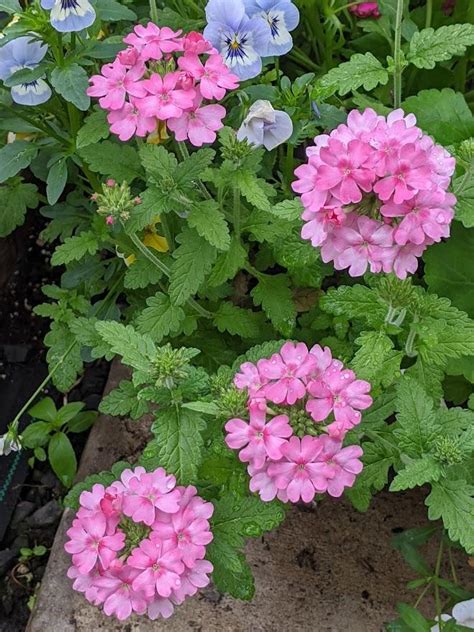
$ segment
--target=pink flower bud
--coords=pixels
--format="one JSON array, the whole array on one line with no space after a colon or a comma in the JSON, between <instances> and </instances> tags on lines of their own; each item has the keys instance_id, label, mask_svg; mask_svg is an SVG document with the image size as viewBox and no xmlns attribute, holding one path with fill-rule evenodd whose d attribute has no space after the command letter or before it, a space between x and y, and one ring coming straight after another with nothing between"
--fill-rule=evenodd
<instances>
[{"instance_id":1,"label":"pink flower bud","mask_svg":"<svg viewBox=\"0 0 474 632\"><path fill-rule=\"evenodd\" d=\"M140 196L138 196L134 198L134 204L137 205L141 204L142 202L142 200Z\"/></svg>"},{"instance_id":2,"label":"pink flower bud","mask_svg":"<svg viewBox=\"0 0 474 632\"><path fill-rule=\"evenodd\" d=\"M106 219L106 224L108 225L112 225L114 224L114 220L113 216L109 215Z\"/></svg>"},{"instance_id":3,"label":"pink flower bud","mask_svg":"<svg viewBox=\"0 0 474 632\"><path fill-rule=\"evenodd\" d=\"M115 180L110 178L106 180L106 185L111 188L115 188L117 183L116 182Z\"/></svg>"},{"instance_id":4,"label":"pink flower bud","mask_svg":"<svg viewBox=\"0 0 474 632\"><path fill-rule=\"evenodd\" d=\"M91 201L92 201L96 202L98 199L98 193L93 193L90 197Z\"/></svg>"}]
</instances>

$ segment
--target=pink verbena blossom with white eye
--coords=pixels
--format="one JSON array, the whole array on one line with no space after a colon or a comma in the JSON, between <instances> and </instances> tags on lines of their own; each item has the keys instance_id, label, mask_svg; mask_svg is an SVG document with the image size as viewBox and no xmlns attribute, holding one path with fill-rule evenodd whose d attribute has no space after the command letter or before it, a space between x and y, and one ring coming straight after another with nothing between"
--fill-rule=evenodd
<instances>
[{"instance_id":1,"label":"pink verbena blossom with white eye","mask_svg":"<svg viewBox=\"0 0 474 632\"><path fill-rule=\"evenodd\" d=\"M343 441L348 431L361 422L361 411L367 409L372 403L369 383L358 379L353 371L345 369L343 363L333 357L330 349L316 344L309 350L304 343L286 342L270 359L259 359L256 365L249 362L242 364L234 379L234 384L248 395L248 419L231 419L225 425L226 434L225 441L229 448L239 451L239 460L248 463L249 486L265 503L277 498L284 502L310 502L318 492L334 496L340 496L345 488L353 485L363 465L358 459L363 453L359 446L343 447Z\"/></svg>"},{"instance_id":2,"label":"pink verbena blossom with white eye","mask_svg":"<svg viewBox=\"0 0 474 632\"><path fill-rule=\"evenodd\" d=\"M308 161L295 170L296 180L292 185L293 190L300 195L304 208L302 238L310 240L313 246L321 248L321 258L327 263L333 260L336 270L348 269L350 275L356 277L364 274L368 269L373 273L392 272L402 279L417 269L417 260L428 246L449 236L456 197L447 191L455 166L455 161L444 148L436 144L417 127L415 115L396 110L385 117L378 115L370 108L362 112L351 111L346 123L337 127L328 135L321 135L315 139L315 145L307 150Z\"/></svg>"},{"instance_id":3,"label":"pink verbena blossom with white eye","mask_svg":"<svg viewBox=\"0 0 474 632\"><path fill-rule=\"evenodd\" d=\"M227 109L219 103L229 91L238 88L239 80L223 62L221 56L201 34L193 32L183 36L180 31L173 31L167 27L161 28L151 22L146 25L138 25L123 40L129 45L127 49L120 51L113 62L102 67L101 73L90 78L89 96L98 97L100 106L107 111L111 131L124 142L135 136L142 137L159 134L160 138L170 129L179 141L189 140L191 144L198 147L215 141L217 131L222 128Z\"/></svg>"},{"instance_id":4,"label":"pink verbena blossom with white eye","mask_svg":"<svg viewBox=\"0 0 474 632\"><path fill-rule=\"evenodd\" d=\"M69 539L65 546L66 551L72 555L72 564L67 574L73 581L73 589L83 593L87 600L97 606L102 606L105 614L124 620L133 613L142 614L146 612L151 619L171 617L175 606L209 583L209 574L213 569L212 564L205 560L206 546L213 539L209 521L213 512L213 505L199 497L195 487L175 487L175 477L168 476L162 468L150 473L142 467L122 471L121 479L108 486L94 485L91 491L81 492L80 507L68 533Z\"/></svg>"}]
</instances>

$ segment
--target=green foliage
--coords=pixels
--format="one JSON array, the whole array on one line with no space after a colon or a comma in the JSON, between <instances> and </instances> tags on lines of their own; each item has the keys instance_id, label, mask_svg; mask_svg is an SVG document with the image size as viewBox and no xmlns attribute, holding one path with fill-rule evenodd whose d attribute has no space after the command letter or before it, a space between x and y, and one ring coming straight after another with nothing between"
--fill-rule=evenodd
<instances>
[{"instance_id":1,"label":"green foliage","mask_svg":"<svg viewBox=\"0 0 474 632\"><path fill-rule=\"evenodd\" d=\"M86 111L90 105L90 98L86 93L89 86L88 75L85 69L76 63L63 67L55 67L51 74L51 83L58 93L67 101L75 105L79 110Z\"/></svg>"},{"instance_id":2,"label":"green foliage","mask_svg":"<svg viewBox=\"0 0 474 632\"><path fill-rule=\"evenodd\" d=\"M23 223L26 214L27 208L37 208L38 202L37 187L33 184L25 183L19 178L15 178L0 186L0 237L4 237L11 233L15 228Z\"/></svg>"},{"instance_id":3,"label":"green foliage","mask_svg":"<svg viewBox=\"0 0 474 632\"><path fill-rule=\"evenodd\" d=\"M139 398L139 389L133 385L132 381L122 380L117 388L116 388L103 398L100 404L99 409L101 413L117 416L129 416L133 419L139 419L148 412L148 403L144 400Z\"/></svg>"},{"instance_id":4,"label":"green foliage","mask_svg":"<svg viewBox=\"0 0 474 632\"><path fill-rule=\"evenodd\" d=\"M107 486L113 482L120 478L121 473L131 465L127 462L119 461L113 465L110 471L103 471L97 474L94 474L87 477L82 481L77 483L68 493L63 500L65 506L76 511L79 509L79 497L83 491L88 491L92 488L94 484L100 484Z\"/></svg>"},{"instance_id":5,"label":"green foliage","mask_svg":"<svg viewBox=\"0 0 474 632\"><path fill-rule=\"evenodd\" d=\"M272 323L276 330L289 337L295 325L296 317L296 308L294 303L289 285L289 279L284 275L275 275L270 277L260 276L257 286L251 292L255 304L262 307L267 316Z\"/></svg>"},{"instance_id":6,"label":"green foliage","mask_svg":"<svg viewBox=\"0 0 474 632\"><path fill-rule=\"evenodd\" d=\"M36 145L26 141L16 140L14 142L6 145L0 149L0 184L14 176L20 171L27 168L37 155L38 149Z\"/></svg>"},{"instance_id":7,"label":"green foliage","mask_svg":"<svg viewBox=\"0 0 474 632\"><path fill-rule=\"evenodd\" d=\"M437 63L451 59L451 57L464 54L467 47L474 44L474 24L451 24L453 25L443 26L438 29L428 28L414 33L410 41L409 51L407 55L407 60L419 68L433 69Z\"/></svg>"},{"instance_id":8,"label":"green foliage","mask_svg":"<svg viewBox=\"0 0 474 632\"><path fill-rule=\"evenodd\" d=\"M164 338L171 334L175 334L180 330L185 314L182 308L171 303L169 296L160 292L152 296L147 299L147 307L139 316L137 320L138 331L144 334L147 334L157 343L161 342Z\"/></svg>"},{"instance_id":9,"label":"green foliage","mask_svg":"<svg viewBox=\"0 0 474 632\"><path fill-rule=\"evenodd\" d=\"M106 114L103 109L94 111L85 118L84 123L77 135L76 144L77 149L80 149L89 145L95 144L109 136L109 126L106 119Z\"/></svg>"},{"instance_id":10,"label":"green foliage","mask_svg":"<svg viewBox=\"0 0 474 632\"><path fill-rule=\"evenodd\" d=\"M226 331L233 335L237 335L243 338L257 338L260 331L258 314L254 312L240 308L229 303L222 303L214 317L214 321L219 331L222 332Z\"/></svg>"},{"instance_id":11,"label":"green foliage","mask_svg":"<svg viewBox=\"0 0 474 632\"><path fill-rule=\"evenodd\" d=\"M57 247L51 259L52 266L63 265L73 261L77 261L83 258L87 254L93 255L98 250L99 244L96 234L92 231L84 231L78 235L67 238L64 243Z\"/></svg>"},{"instance_id":12,"label":"green foliage","mask_svg":"<svg viewBox=\"0 0 474 632\"><path fill-rule=\"evenodd\" d=\"M141 169L138 154L132 146L105 140L101 143L90 144L82 147L78 150L80 157L84 159L92 171L114 179L120 183L125 180L130 182L141 175Z\"/></svg>"},{"instance_id":13,"label":"green foliage","mask_svg":"<svg viewBox=\"0 0 474 632\"><path fill-rule=\"evenodd\" d=\"M345 95L362 87L369 91L380 85L388 84L389 74L378 59L372 53L368 52L364 54L359 53L352 55L350 61L342 63L337 67L332 69L320 79L319 84L316 89L320 88L328 94L332 94L336 92L342 95Z\"/></svg>"}]
</instances>

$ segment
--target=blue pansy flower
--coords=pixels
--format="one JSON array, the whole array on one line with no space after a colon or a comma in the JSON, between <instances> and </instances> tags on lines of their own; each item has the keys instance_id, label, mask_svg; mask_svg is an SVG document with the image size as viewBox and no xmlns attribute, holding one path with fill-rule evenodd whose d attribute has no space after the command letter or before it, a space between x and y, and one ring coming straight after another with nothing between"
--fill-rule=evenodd
<instances>
[{"instance_id":1,"label":"blue pansy flower","mask_svg":"<svg viewBox=\"0 0 474 632\"><path fill-rule=\"evenodd\" d=\"M227 66L242 80L249 79L255 77L261 72L262 66L261 57L266 54L269 38L271 37L269 24L258 17L250 18L246 15L243 0L209 0L206 9L206 16L208 24L204 30L204 35L222 55Z\"/></svg>"},{"instance_id":2,"label":"blue pansy flower","mask_svg":"<svg viewBox=\"0 0 474 632\"><path fill-rule=\"evenodd\" d=\"M88 0L41 0L42 9L51 10L50 17L51 24L53 28L60 32L72 32L81 31L92 25L96 17L96 12Z\"/></svg>"},{"instance_id":3,"label":"blue pansy flower","mask_svg":"<svg viewBox=\"0 0 474 632\"><path fill-rule=\"evenodd\" d=\"M4 81L20 69L33 69L37 67L47 53L48 48L44 43L35 40L28 36L24 36L8 42L0 48L0 80ZM41 104L47 101L51 96L51 90L47 83L41 77L34 81L17 85L11 88L11 94L13 101L19 104L32 106Z\"/></svg>"},{"instance_id":4,"label":"blue pansy flower","mask_svg":"<svg viewBox=\"0 0 474 632\"><path fill-rule=\"evenodd\" d=\"M293 41L290 33L298 26L300 17L297 7L289 0L243 0L247 15L252 18L259 17L265 21L270 27L271 34L265 56L278 56L283 55L289 52L293 46Z\"/></svg>"}]
</instances>

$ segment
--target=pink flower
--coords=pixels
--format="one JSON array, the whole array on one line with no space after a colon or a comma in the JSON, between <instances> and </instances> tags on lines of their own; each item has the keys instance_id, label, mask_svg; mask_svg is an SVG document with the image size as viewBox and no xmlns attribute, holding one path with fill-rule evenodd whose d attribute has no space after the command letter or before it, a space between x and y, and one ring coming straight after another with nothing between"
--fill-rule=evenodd
<instances>
[{"instance_id":1,"label":"pink flower","mask_svg":"<svg viewBox=\"0 0 474 632\"><path fill-rule=\"evenodd\" d=\"M288 422L288 417L284 415L279 415L273 418L270 422L266 423L266 413L257 407L250 407L250 422L248 423L240 419L231 419L226 423L225 428L227 432L226 443L232 449L240 449L239 459L244 462L250 462L256 467L263 467L267 456L272 459L281 459L281 449L293 432Z\"/></svg>"},{"instance_id":2,"label":"pink flower","mask_svg":"<svg viewBox=\"0 0 474 632\"><path fill-rule=\"evenodd\" d=\"M65 550L72 555L73 562L81 574L85 574L91 571L99 560L103 568L107 569L111 563L116 557L116 553L123 548L125 541L125 536L121 531L117 531L114 535L106 535L107 521L104 515L96 513L89 517L84 517L73 521L73 526L66 532L70 539L65 545Z\"/></svg>"},{"instance_id":3,"label":"pink flower","mask_svg":"<svg viewBox=\"0 0 474 632\"><path fill-rule=\"evenodd\" d=\"M151 620L155 620L161 616L162 618L167 619L173 615L174 611L174 606L170 599L167 599L159 597L155 597L153 601L148 605L147 614Z\"/></svg>"},{"instance_id":4,"label":"pink flower","mask_svg":"<svg viewBox=\"0 0 474 632\"><path fill-rule=\"evenodd\" d=\"M121 621L125 620L134 612L138 614L144 614L147 609L147 600L145 595L142 591L138 591L133 588L133 583L140 571L127 565L120 569L116 570L112 573L107 573L97 579L96 583L99 589L105 599L104 604L104 613L109 616L114 615Z\"/></svg>"},{"instance_id":5,"label":"pink flower","mask_svg":"<svg viewBox=\"0 0 474 632\"><path fill-rule=\"evenodd\" d=\"M138 547L133 550L127 561L128 565L140 571L133 580L132 588L137 591L142 591L148 596L153 596L156 591L159 596L166 598L170 596L173 590L180 586L180 575L184 569L180 552L171 541L162 541L156 532L151 532L149 539L143 540Z\"/></svg>"},{"instance_id":6,"label":"pink flower","mask_svg":"<svg viewBox=\"0 0 474 632\"><path fill-rule=\"evenodd\" d=\"M186 90L177 89L176 85L179 79L179 73L175 72L166 74L163 78L158 74L153 74L150 78L143 81L143 85L151 96L147 96L137 102L137 106L143 116L150 117L155 117L161 120L167 120L172 118L181 117L185 109L193 108L193 102L195 95L194 89Z\"/></svg>"},{"instance_id":7,"label":"pink flower","mask_svg":"<svg viewBox=\"0 0 474 632\"><path fill-rule=\"evenodd\" d=\"M332 411L336 421L341 422L349 429L360 422L362 414L358 411L371 407L372 399L368 394L371 385L365 381L356 379L353 371L335 369L326 373L323 380L308 383L308 390L314 399L307 401L306 409L314 420L318 422L325 420Z\"/></svg>"},{"instance_id":8,"label":"pink flower","mask_svg":"<svg viewBox=\"0 0 474 632\"><path fill-rule=\"evenodd\" d=\"M274 354L270 360L259 360L257 366L260 373L265 379L278 381L264 386L263 390L265 397L278 404L284 402L292 405L306 393L303 380L307 377L316 365L315 358L309 353L305 343L299 343L295 345L288 341L282 347L279 354Z\"/></svg>"},{"instance_id":9,"label":"pink flower","mask_svg":"<svg viewBox=\"0 0 474 632\"><path fill-rule=\"evenodd\" d=\"M170 28L166 27L160 28L150 21L146 27L141 25L135 25L134 32L126 36L123 41L132 46L139 52L143 61L152 60L161 60L163 55L177 51L182 50L182 44L179 40L182 31L173 32Z\"/></svg>"},{"instance_id":10,"label":"pink flower","mask_svg":"<svg viewBox=\"0 0 474 632\"><path fill-rule=\"evenodd\" d=\"M382 201L388 201L393 194L393 200L396 204L400 204L410 199L415 196L418 190L429 188L429 182L430 170L426 163L426 156L424 152L419 150L414 144L407 144L399 149L398 156L388 159L388 166L390 174L375 184L374 190L379 196Z\"/></svg>"},{"instance_id":11,"label":"pink flower","mask_svg":"<svg viewBox=\"0 0 474 632\"><path fill-rule=\"evenodd\" d=\"M177 140L182 141L188 139L194 146L199 147L207 143L213 143L216 139L216 132L224 127L222 120L227 113L224 107L216 104L199 107L183 113L178 118L171 118L168 122L169 129L173 131Z\"/></svg>"},{"instance_id":12,"label":"pink flower","mask_svg":"<svg viewBox=\"0 0 474 632\"><path fill-rule=\"evenodd\" d=\"M375 175L372 170L364 166L370 155L370 146L358 140L351 140L346 147L339 140L331 139L326 147L321 148L320 154L323 164L318 170L318 175L316 179L316 186L323 190L330 190L344 205L353 202L360 202L362 198L362 191L370 191Z\"/></svg>"},{"instance_id":13,"label":"pink flower","mask_svg":"<svg viewBox=\"0 0 474 632\"><path fill-rule=\"evenodd\" d=\"M320 441L323 446L323 451L321 457L333 474L328 483L327 493L334 497L340 497L346 487L352 487L358 474L362 471L363 465L359 458L363 455L362 447L354 445L342 449L342 443L329 437L321 436Z\"/></svg>"},{"instance_id":14,"label":"pink flower","mask_svg":"<svg viewBox=\"0 0 474 632\"><path fill-rule=\"evenodd\" d=\"M238 87L239 81L238 77L232 74L220 55L221 54L212 54L208 58L204 65L197 55L185 55L178 60L178 64L181 69L187 72L195 79L200 81L199 89L202 96L207 99L214 99L219 100L223 99L228 90L232 90Z\"/></svg>"},{"instance_id":15,"label":"pink flower","mask_svg":"<svg viewBox=\"0 0 474 632\"><path fill-rule=\"evenodd\" d=\"M301 234L302 238L310 240L313 246L317 247L324 243L328 236L334 232L334 230L343 225L347 217L341 207L329 207L325 206L319 212L313 212L309 210L305 211L301 217L305 220L309 220L303 226Z\"/></svg>"},{"instance_id":16,"label":"pink flower","mask_svg":"<svg viewBox=\"0 0 474 632\"><path fill-rule=\"evenodd\" d=\"M204 558L206 550L205 545L212 541L213 537L211 532L209 523L206 519L196 516L192 508L184 511L180 511L170 516L169 520L160 521L160 517L153 525L153 532L158 536L164 540L169 540L179 553L182 560L187 567L191 568L195 565L196 561Z\"/></svg>"},{"instance_id":17,"label":"pink flower","mask_svg":"<svg viewBox=\"0 0 474 632\"><path fill-rule=\"evenodd\" d=\"M285 490L278 489L275 477L270 476L268 471L273 462L268 460L262 468L257 468L250 464L248 467L248 472L251 477L249 485L250 490L255 493L258 493L262 501L267 502L274 500L276 497L283 502L288 502L288 496Z\"/></svg>"},{"instance_id":18,"label":"pink flower","mask_svg":"<svg viewBox=\"0 0 474 632\"><path fill-rule=\"evenodd\" d=\"M190 32L184 37L183 44L183 48L184 52L197 55L213 51L212 44L205 39L201 33L195 32Z\"/></svg>"},{"instance_id":19,"label":"pink flower","mask_svg":"<svg viewBox=\"0 0 474 632\"><path fill-rule=\"evenodd\" d=\"M96 568L85 574L81 574L76 566L71 566L67 572L67 577L74 580L73 583L73 589L84 594L87 600L94 605L98 605L104 601L99 594L100 590L97 584L97 578L105 573Z\"/></svg>"},{"instance_id":20,"label":"pink flower","mask_svg":"<svg viewBox=\"0 0 474 632\"><path fill-rule=\"evenodd\" d=\"M179 490L174 489L176 481L174 476L167 476L165 472L161 467L153 472L140 474L139 478L132 476L128 482L128 495L124 496L123 501L123 510L124 514L130 517L136 522L143 522L148 525L152 525L155 520L156 514L156 508L171 513L176 513L179 509L180 494Z\"/></svg>"},{"instance_id":21,"label":"pink flower","mask_svg":"<svg viewBox=\"0 0 474 632\"><path fill-rule=\"evenodd\" d=\"M145 73L145 67L141 62L130 68L122 64L117 60L110 64L103 65L101 69L101 75L95 75L90 78L91 85L87 90L87 95L95 97L99 97L99 103L103 109L120 110L124 106L127 94L139 98L145 97L147 92L143 81L140 81Z\"/></svg>"},{"instance_id":22,"label":"pink flower","mask_svg":"<svg viewBox=\"0 0 474 632\"><path fill-rule=\"evenodd\" d=\"M249 362L245 362L240 367L241 372L236 374L234 378L234 385L240 390L247 389L250 396L257 396L261 388L267 381L260 373L257 367L253 364Z\"/></svg>"},{"instance_id":23,"label":"pink flower","mask_svg":"<svg viewBox=\"0 0 474 632\"><path fill-rule=\"evenodd\" d=\"M192 568L186 568L181 576L181 585L174 590L173 600L178 604L183 603L186 597L195 595L201 587L202 589L209 584L210 580L208 576L213 570L213 565L206 560L197 560Z\"/></svg>"},{"instance_id":24,"label":"pink flower","mask_svg":"<svg viewBox=\"0 0 474 632\"><path fill-rule=\"evenodd\" d=\"M305 502L311 502L316 494L326 491L328 486L328 480L333 474L330 468L320 460L323 446L317 438L309 436L305 436L301 439L292 436L282 448L283 459L276 463L272 463L268 469L269 475L276 480L276 487L286 490L290 502L297 502L301 499Z\"/></svg>"},{"instance_id":25,"label":"pink flower","mask_svg":"<svg viewBox=\"0 0 474 632\"><path fill-rule=\"evenodd\" d=\"M349 11L358 17L362 19L373 17L374 18L379 18L381 15L379 11L378 4L377 0L374 2L362 2L354 6L349 6Z\"/></svg>"},{"instance_id":26,"label":"pink flower","mask_svg":"<svg viewBox=\"0 0 474 632\"><path fill-rule=\"evenodd\" d=\"M122 108L118 110L113 110L108 114L107 119L110 125L111 132L117 135L121 141L127 141L135 135L139 137L143 137L156 130L157 123L156 118L152 116L143 116L138 109L139 100L131 98L130 102L126 102Z\"/></svg>"}]
</instances>

